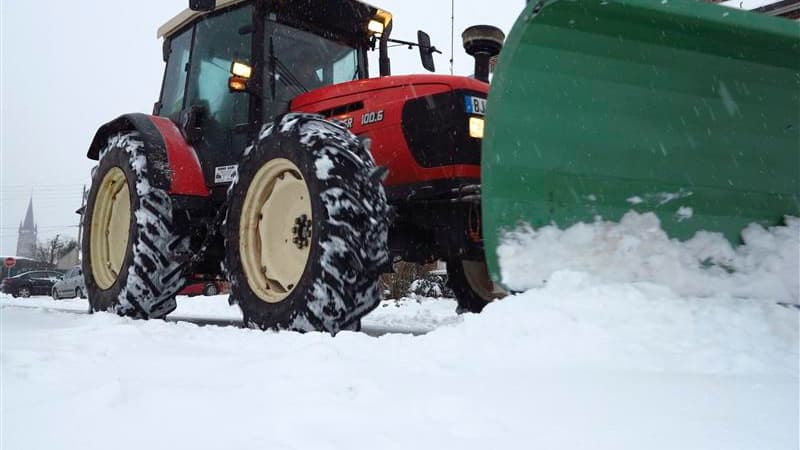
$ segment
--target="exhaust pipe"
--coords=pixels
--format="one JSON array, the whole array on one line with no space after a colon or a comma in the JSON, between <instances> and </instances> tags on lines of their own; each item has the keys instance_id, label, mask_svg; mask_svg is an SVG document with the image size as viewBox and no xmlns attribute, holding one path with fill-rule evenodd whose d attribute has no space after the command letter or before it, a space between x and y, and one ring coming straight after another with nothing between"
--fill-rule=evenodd
<instances>
[{"instance_id":1,"label":"exhaust pipe","mask_svg":"<svg viewBox=\"0 0 800 450\"><path fill-rule=\"evenodd\" d=\"M475 58L475 64L474 75L476 79L489 83L490 65L491 59L499 54L503 46L505 35L499 28L488 25L476 25L468 28L462 33L463 45L467 53Z\"/></svg>"}]
</instances>

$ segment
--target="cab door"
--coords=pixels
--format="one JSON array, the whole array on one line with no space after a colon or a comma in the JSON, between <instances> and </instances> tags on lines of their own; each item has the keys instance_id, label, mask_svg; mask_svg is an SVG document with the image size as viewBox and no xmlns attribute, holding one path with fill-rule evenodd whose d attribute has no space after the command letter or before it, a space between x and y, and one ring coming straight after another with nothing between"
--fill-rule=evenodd
<instances>
[{"instance_id":1,"label":"cab door","mask_svg":"<svg viewBox=\"0 0 800 450\"><path fill-rule=\"evenodd\" d=\"M212 185L228 184L231 180L224 175L232 173L222 168L237 164L250 139L249 114L250 97L246 94L229 92L228 82L232 61L238 61L251 64L252 33L245 31L253 22L253 14L251 5L246 5L207 16L195 25L192 49L189 66L184 114L192 114L200 131L199 139L192 143L199 155L207 182Z\"/></svg>"}]
</instances>

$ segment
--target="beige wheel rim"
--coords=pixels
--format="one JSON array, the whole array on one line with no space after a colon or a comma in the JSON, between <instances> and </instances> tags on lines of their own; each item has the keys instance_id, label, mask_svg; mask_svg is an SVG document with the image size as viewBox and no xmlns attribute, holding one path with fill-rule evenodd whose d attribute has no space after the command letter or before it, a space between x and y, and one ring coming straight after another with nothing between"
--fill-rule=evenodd
<instances>
[{"instance_id":1,"label":"beige wheel rim","mask_svg":"<svg viewBox=\"0 0 800 450\"><path fill-rule=\"evenodd\" d=\"M312 217L310 196L307 185L296 165L287 159L279 158L266 162L255 175L246 194L241 213L239 233L240 238L239 249L244 274L251 290L262 300L268 303L278 303L286 299L300 281L307 265L312 239Z\"/></svg>"},{"instance_id":2,"label":"beige wheel rim","mask_svg":"<svg viewBox=\"0 0 800 450\"><path fill-rule=\"evenodd\" d=\"M91 224L90 251L92 274L96 283L101 290L107 290L115 283L121 270L127 250L130 229L131 209L130 193L127 180L123 171L118 167L113 167L104 177L98 190L95 201Z\"/></svg>"},{"instance_id":3,"label":"beige wheel rim","mask_svg":"<svg viewBox=\"0 0 800 450\"><path fill-rule=\"evenodd\" d=\"M481 298L488 301L503 297L507 294L504 290L491 281L488 271L487 266L485 262L469 261L464 260L462 264L465 277L472 290Z\"/></svg>"}]
</instances>

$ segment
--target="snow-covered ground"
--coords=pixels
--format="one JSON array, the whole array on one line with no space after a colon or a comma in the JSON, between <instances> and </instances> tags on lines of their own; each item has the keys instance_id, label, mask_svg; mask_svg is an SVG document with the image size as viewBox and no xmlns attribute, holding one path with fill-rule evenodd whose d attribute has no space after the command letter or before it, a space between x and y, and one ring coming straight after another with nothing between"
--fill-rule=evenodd
<instances>
[{"instance_id":1,"label":"snow-covered ground","mask_svg":"<svg viewBox=\"0 0 800 450\"><path fill-rule=\"evenodd\" d=\"M15 299L0 297L2 396L0 448L5 449L409 449L778 449L798 449L800 388L798 334L800 311L793 305L777 305L793 287L800 250L794 225L774 230L753 230L751 243L730 253L720 241L710 238L706 253L727 256L727 271L712 263L689 265L687 244L657 238L658 223L645 216L630 216L620 225L599 223L568 231L512 235L516 248L504 247L507 272L526 291L490 305L483 314L456 316L454 302L444 299L407 299L385 302L363 321L363 333L345 332L336 335L263 332L238 328L239 312L221 297L182 298L170 321L135 321L106 313L89 315L85 300ZM606 241L591 247L596 260L581 259L582 265L533 273L531 262L543 259L534 250L551 249L547 261L571 253L573 243L588 236ZM657 262L686 283L676 283L656 270L631 271L626 259L654 268ZM748 292L732 288L758 280L757 273L781 283L780 290L759 282ZM711 282L722 287L717 293L705 288ZM611 264L620 265L617 271L597 270ZM645 257L658 249L659 261Z\"/></svg>"}]
</instances>

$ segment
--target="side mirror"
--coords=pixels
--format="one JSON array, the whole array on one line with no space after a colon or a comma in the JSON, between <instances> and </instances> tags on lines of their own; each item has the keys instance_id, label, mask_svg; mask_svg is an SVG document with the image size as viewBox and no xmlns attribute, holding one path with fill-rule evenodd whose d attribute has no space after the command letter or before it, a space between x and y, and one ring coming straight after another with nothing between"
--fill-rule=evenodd
<instances>
[{"instance_id":1,"label":"side mirror","mask_svg":"<svg viewBox=\"0 0 800 450\"><path fill-rule=\"evenodd\" d=\"M201 105L191 105L190 107L181 111L180 116L180 121L181 129L187 142L193 144L201 140L203 131L202 126L202 122L206 113L206 108Z\"/></svg>"},{"instance_id":2,"label":"side mirror","mask_svg":"<svg viewBox=\"0 0 800 450\"><path fill-rule=\"evenodd\" d=\"M189 8L193 11L199 11L203 12L215 10L214 9L216 5L216 0L189 0Z\"/></svg>"},{"instance_id":3,"label":"side mirror","mask_svg":"<svg viewBox=\"0 0 800 450\"><path fill-rule=\"evenodd\" d=\"M435 65L432 54L437 50L431 46L430 36L422 30L418 30L418 44L422 64L425 69L431 72L435 72Z\"/></svg>"}]
</instances>

